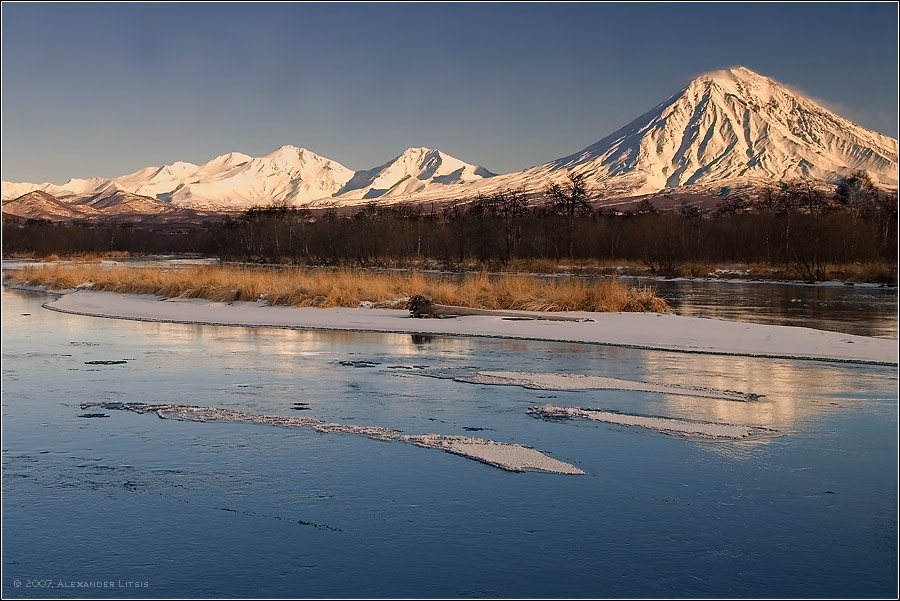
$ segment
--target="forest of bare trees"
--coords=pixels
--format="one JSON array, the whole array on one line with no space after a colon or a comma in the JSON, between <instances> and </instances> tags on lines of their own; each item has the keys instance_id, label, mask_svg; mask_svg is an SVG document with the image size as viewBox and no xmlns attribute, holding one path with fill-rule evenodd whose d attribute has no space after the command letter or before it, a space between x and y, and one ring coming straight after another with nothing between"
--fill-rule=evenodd
<instances>
[{"instance_id":1,"label":"forest of bare trees","mask_svg":"<svg viewBox=\"0 0 900 601\"><path fill-rule=\"evenodd\" d=\"M124 251L136 254L163 253L199 253L231 260L279 263L349 264L363 266L422 259L436 260L451 269L475 260L500 266L513 259L636 261L663 275L676 275L684 262L729 263L761 263L788 267L808 280L824 279L829 265L878 262L897 263L897 195L877 189L864 174L843 179L830 193L805 184L783 184L765 189L753 198L724 191L716 210L705 212L686 204L676 211L659 212L646 200L634 210L623 214L591 207L583 180L577 177L548 189L541 199L530 198L522 190L508 190L431 210L423 205L382 206L370 202L348 217L333 210L313 211L277 205L252 208L237 218L229 218L214 226L167 233L128 227L53 224L45 221L3 221L3 254L28 253L39 255Z\"/></svg>"}]
</instances>

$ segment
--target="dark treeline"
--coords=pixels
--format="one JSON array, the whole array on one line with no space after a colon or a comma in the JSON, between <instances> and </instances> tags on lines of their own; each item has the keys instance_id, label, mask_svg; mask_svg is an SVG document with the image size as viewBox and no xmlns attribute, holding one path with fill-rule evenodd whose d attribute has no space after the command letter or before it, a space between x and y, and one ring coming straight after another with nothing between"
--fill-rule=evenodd
<instances>
[{"instance_id":1,"label":"dark treeline","mask_svg":"<svg viewBox=\"0 0 900 601\"><path fill-rule=\"evenodd\" d=\"M32 254L39 257L58 255L100 254L111 252L125 252L136 255L154 254L213 253L218 246L215 241L215 229L193 229L176 232L161 232L128 225L91 224L87 223L56 223L40 219L11 219L4 216L2 227L2 243L4 256L20 254Z\"/></svg>"},{"instance_id":2,"label":"dark treeline","mask_svg":"<svg viewBox=\"0 0 900 601\"><path fill-rule=\"evenodd\" d=\"M349 217L332 210L314 212L285 206L256 207L214 226L175 233L152 232L133 227L57 225L41 221L3 222L3 253L66 254L115 251L134 253L200 253L228 260L247 260L256 262L374 265L428 258L454 268L475 260L501 265L513 259L580 260L629 260L643 263L662 275L676 275L682 263L760 263L788 267L806 279L825 279L828 265L897 261L897 194L879 191L863 174L844 179L829 193L804 184L784 184L766 189L753 198L724 192L716 210L705 213L689 204L667 213L657 212L649 201L642 201L635 210L624 214L591 207L583 180L573 175L565 185L554 185L539 199L529 198L524 192L509 190L432 210L422 205L380 206L371 202Z\"/></svg>"}]
</instances>

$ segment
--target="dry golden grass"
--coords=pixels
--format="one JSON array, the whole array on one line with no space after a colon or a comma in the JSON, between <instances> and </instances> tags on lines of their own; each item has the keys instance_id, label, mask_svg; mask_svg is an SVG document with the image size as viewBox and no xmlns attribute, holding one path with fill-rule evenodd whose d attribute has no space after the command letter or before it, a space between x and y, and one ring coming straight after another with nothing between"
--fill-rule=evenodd
<instances>
[{"instance_id":1,"label":"dry golden grass","mask_svg":"<svg viewBox=\"0 0 900 601\"><path fill-rule=\"evenodd\" d=\"M6 278L15 283L41 285L54 290L62 290L90 283L93 290L187 298L202 298L218 302L253 301L263 298L272 305L331 307L355 307L366 302L382 307L404 307L409 297L420 293L436 303L486 309L546 311L592 311L596 312L639 311L667 312L669 306L648 287L630 287L614 279L591 283L581 280L564 279L547 282L535 278L507 275L492 277L483 272L456 281L409 272L385 274L356 270L321 271L300 269L267 269L227 266L203 266L171 270L133 267L105 267L90 264L86 265L28 267L7 273Z\"/></svg>"}]
</instances>

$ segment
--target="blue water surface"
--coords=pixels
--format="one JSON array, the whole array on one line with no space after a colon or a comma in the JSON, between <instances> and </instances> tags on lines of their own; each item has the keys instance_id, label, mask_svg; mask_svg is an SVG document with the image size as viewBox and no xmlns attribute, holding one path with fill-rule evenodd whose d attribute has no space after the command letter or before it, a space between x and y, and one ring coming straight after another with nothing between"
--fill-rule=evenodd
<instances>
[{"instance_id":1,"label":"blue water surface","mask_svg":"<svg viewBox=\"0 0 900 601\"><path fill-rule=\"evenodd\" d=\"M40 308L47 296L2 290L3 552L2 594L5 598L248 597L895 597L897 591L897 369L891 367L699 355L555 343L138 323L61 314ZM585 476L509 472L442 451L360 437L254 424L182 422L79 405L107 401L187 404L393 428L412 434L456 434L524 444L585 470ZM747 391L767 395L756 404L623 391L544 391L463 383L416 375L424 367L572 373ZM546 403L761 426L779 431L776 437L742 443L690 441L643 430L585 421L542 421L526 414L529 407ZM109 417L79 417L96 411Z\"/></svg>"}]
</instances>

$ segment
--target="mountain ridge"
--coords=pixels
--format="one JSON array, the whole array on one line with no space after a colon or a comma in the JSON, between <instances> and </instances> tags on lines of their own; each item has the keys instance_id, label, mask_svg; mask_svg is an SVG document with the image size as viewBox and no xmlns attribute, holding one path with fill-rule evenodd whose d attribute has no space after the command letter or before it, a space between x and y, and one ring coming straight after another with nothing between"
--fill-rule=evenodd
<instances>
[{"instance_id":1,"label":"mountain ridge","mask_svg":"<svg viewBox=\"0 0 900 601\"><path fill-rule=\"evenodd\" d=\"M238 152L225 153L201 165L181 161L159 167L149 167L115 178L73 179L63 185L2 182L4 203L30 192L42 191L68 203L84 203L90 198L129 194L153 201L129 199L130 205L151 210L168 206L205 210L240 210L274 201L296 206L345 206L374 201L381 203L447 200L512 188L537 193L570 172L581 174L594 192L609 198L673 192L715 192L723 188L765 185L779 181L808 180L825 183L864 170L879 187L897 189L897 140L862 127L781 84L741 66L703 73L676 93L621 128L576 153L514 173L499 175L431 148L413 147L373 169L353 171L334 161L297 146L286 145L258 158Z\"/></svg>"},{"instance_id":2,"label":"mountain ridge","mask_svg":"<svg viewBox=\"0 0 900 601\"><path fill-rule=\"evenodd\" d=\"M677 93L609 135L578 152L510 175L498 176L491 184L536 190L568 170L585 176L587 183L607 198L670 192L705 192L727 187L763 185L785 180L809 179L832 184L839 178L863 170L882 188L897 189L898 140L864 128L784 86L741 66L701 74Z\"/></svg>"},{"instance_id":3,"label":"mountain ridge","mask_svg":"<svg viewBox=\"0 0 900 601\"><path fill-rule=\"evenodd\" d=\"M240 210L255 205L279 202L294 205L354 201L421 191L426 188L476 180L494 175L485 168L464 162L436 149L410 148L388 162L369 170L353 171L337 162L300 147L285 145L259 157L233 152L220 155L201 165L180 161L160 167L148 167L114 178L71 179L63 185L3 182L3 200L8 201L30 192L41 191L70 202L81 202L101 194L119 191L169 203L174 206L196 209Z\"/></svg>"}]
</instances>

